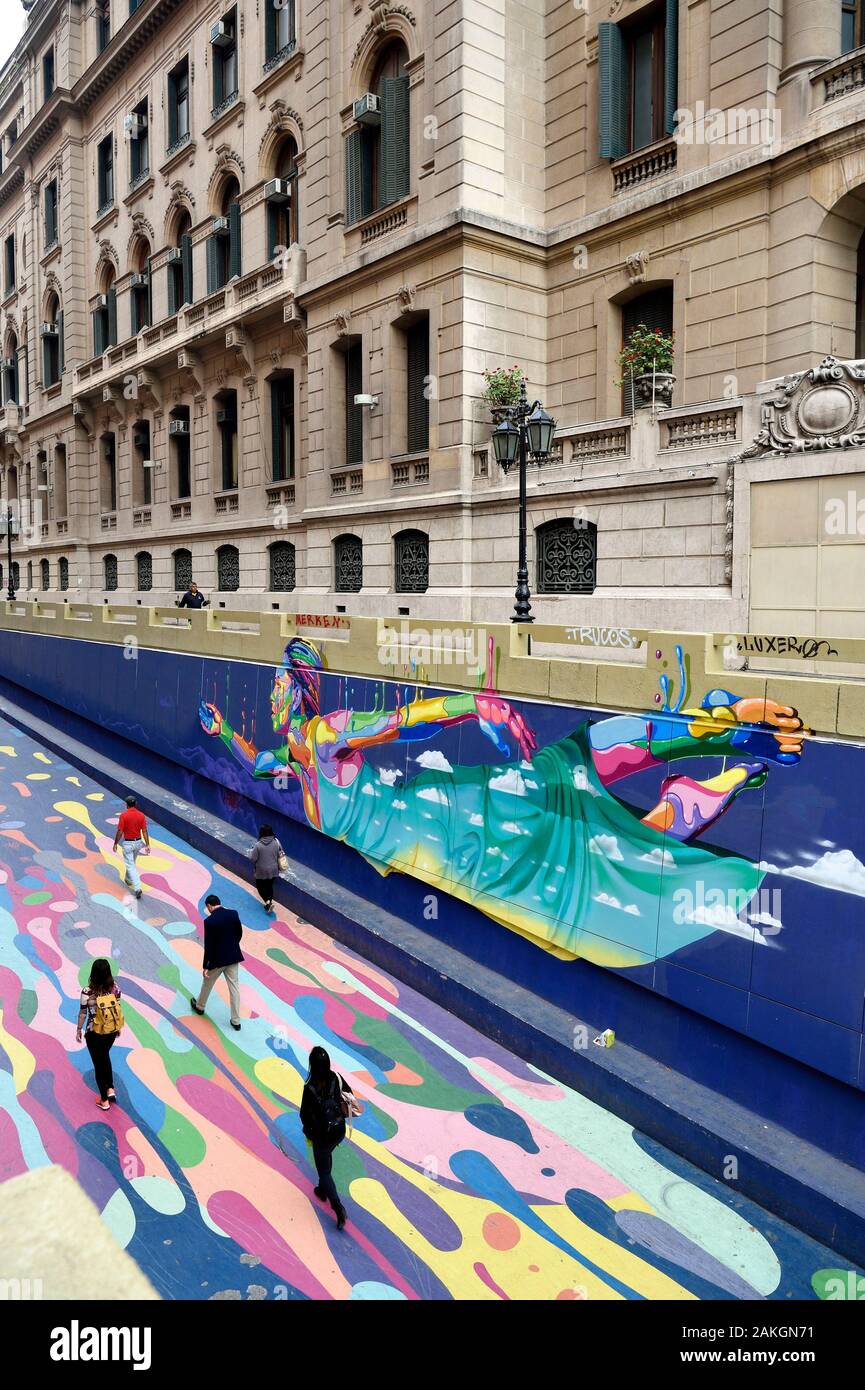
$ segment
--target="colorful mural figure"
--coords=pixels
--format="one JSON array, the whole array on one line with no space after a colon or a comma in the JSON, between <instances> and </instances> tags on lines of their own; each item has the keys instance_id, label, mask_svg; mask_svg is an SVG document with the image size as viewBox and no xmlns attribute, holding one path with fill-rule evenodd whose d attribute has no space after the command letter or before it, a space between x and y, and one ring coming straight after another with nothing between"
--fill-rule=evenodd
<instances>
[{"instance_id":1,"label":"colorful mural figure","mask_svg":"<svg viewBox=\"0 0 865 1390\"><path fill-rule=\"evenodd\" d=\"M573 733L541 749L524 716L491 690L416 696L389 709L321 711L322 658L314 645L299 637L288 643L271 691L271 723L283 744L263 751L237 732L214 704L202 700L199 715L204 732L220 739L252 777L300 784L308 824L360 851L381 873L405 872L464 900L562 958L580 957L615 968L643 964L710 934L714 925L704 912L673 922L673 904L689 893L702 902L707 885L744 909L760 888L762 873L750 860L695 842L743 792L763 786L771 763L788 767L801 759L805 729L796 711L770 700L742 699L721 689L709 691L698 708L687 708L688 681L680 647L678 700L671 707L669 679L662 675L663 705L651 714L584 721ZM427 766L410 778L383 778L366 755L384 746L435 738L440 731L472 721L510 765ZM665 773L655 806L643 813L617 794L625 780L649 769ZM671 763L687 758L723 760L722 770L704 779L667 772Z\"/></svg>"},{"instance_id":2,"label":"colorful mural figure","mask_svg":"<svg viewBox=\"0 0 865 1390\"><path fill-rule=\"evenodd\" d=\"M249 886L174 835L152 824L152 853L142 864L144 898L136 902L122 884L123 865L112 851L118 802L93 780L0 719L0 1181L53 1162L70 1171L95 1203L109 1229L166 1298L230 1300L581 1300L814 1299L846 1261L743 1198L734 1185L703 1174L600 1106L552 1079L282 907L269 918ZM335 1176L349 1206L349 1225L341 1233L312 1193L316 1175L297 1115L310 1048L324 1045L366 1106L335 1158ZM97 956L109 957L123 993L126 1027L112 1054L118 1103L105 1115L93 1107L93 1064L74 1038L81 984ZM245 922L241 1033L232 1032L224 984L216 985L209 1019L192 1015L188 1001L201 979L201 904L214 890ZM0 1250L0 1279L22 1272L4 1267Z\"/></svg>"}]
</instances>

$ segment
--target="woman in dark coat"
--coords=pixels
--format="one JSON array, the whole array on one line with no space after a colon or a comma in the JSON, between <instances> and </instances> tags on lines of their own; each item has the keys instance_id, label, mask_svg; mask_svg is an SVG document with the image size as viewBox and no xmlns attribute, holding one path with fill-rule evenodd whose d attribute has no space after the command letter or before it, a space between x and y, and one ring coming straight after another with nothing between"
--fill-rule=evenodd
<instances>
[{"instance_id":1,"label":"woman in dark coat","mask_svg":"<svg viewBox=\"0 0 865 1390\"><path fill-rule=\"evenodd\" d=\"M345 1137L346 1129L343 1095L353 1096L351 1089L342 1077L332 1070L329 1055L323 1047L317 1046L310 1051L309 1068L301 1100L300 1117L305 1136L311 1144L319 1182L313 1192L322 1201L329 1201L336 1215L338 1229L344 1228L347 1217L332 1176L332 1154Z\"/></svg>"},{"instance_id":2,"label":"woman in dark coat","mask_svg":"<svg viewBox=\"0 0 865 1390\"><path fill-rule=\"evenodd\" d=\"M282 846L273 833L272 827L267 823L260 827L258 840L250 852L257 891L264 902L265 910L269 912L273 910L273 884L279 873L279 859L283 852Z\"/></svg>"}]
</instances>

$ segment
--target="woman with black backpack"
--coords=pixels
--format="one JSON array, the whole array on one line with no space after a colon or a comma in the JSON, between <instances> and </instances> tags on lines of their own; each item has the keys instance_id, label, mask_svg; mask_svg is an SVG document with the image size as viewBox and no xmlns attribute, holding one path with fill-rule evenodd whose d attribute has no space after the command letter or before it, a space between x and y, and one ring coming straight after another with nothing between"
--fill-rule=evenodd
<instances>
[{"instance_id":1,"label":"woman with black backpack","mask_svg":"<svg viewBox=\"0 0 865 1390\"><path fill-rule=\"evenodd\" d=\"M81 992L76 1034L77 1042L82 1042L82 1032L92 1060L99 1097L96 1103L101 1110L108 1111L111 1103L116 1101L110 1057L110 1050L125 1023L120 1002L120 991L113 977L109 960L98 958L93 961L88 984Z\"/></svg>"},{"instance_id":2,"label":"woman with black backpack","mask_svg":"<svg viewBox=\"0 0 865 1390\"><path fill-rule=\"evenodd\" d=\"M318 1178L314 1193L322 1201L329 1201L336 1215L338 1228L343 1229L347 1218L345 1209L339 1197L332 1175L332 1152L346 1136L346 1119L362 1113L362 1108L345 1080L331 1069L329 1054L322 1046L312 1047L309 1058L309 1071L304 1087L300 1110L300 1117L304 1134L311 1145Z\"/></svg>"}]
</instances>

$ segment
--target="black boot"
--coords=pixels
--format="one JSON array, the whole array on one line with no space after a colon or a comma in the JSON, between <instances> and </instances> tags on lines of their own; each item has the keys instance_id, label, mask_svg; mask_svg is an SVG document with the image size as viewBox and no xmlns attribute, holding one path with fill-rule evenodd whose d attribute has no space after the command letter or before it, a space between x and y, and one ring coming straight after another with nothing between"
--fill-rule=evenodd
<instances>
[{"instance_id":1,"label":"black boot","mask_svg":"<svg viewBox=\"0 0 865 1390\"><path fill-rule=\"evenodd\" d=\"M340 1230L344 1228L347 1218L347 1213L342 1203L338 1203L334 1208L337 1220L337 1228Z\"/></svg>"}]
</instances>

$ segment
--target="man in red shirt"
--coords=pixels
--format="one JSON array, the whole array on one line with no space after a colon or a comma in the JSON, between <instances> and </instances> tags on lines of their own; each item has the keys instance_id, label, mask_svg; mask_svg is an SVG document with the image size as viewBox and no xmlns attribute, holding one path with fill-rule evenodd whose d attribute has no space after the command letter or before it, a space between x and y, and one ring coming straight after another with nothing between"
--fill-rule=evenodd
<instances>
[{"instance_id":1,"label":"man in red shirt","mask_svg":"<svg viewBox=\"0 0 865 1390\"><path fill-rule=\"evenodd\" d=\"M137 900L142 896L141 880L137 868L137 856L142 852L149 853L150 849L149 835L146 818L137 808L135 796L131 795L126 798L127 809L118 818L117 829L113 848L116 852L122 841L122 850L126 866L125 882L132 890Z\"/></svg>"}]
</instances>

